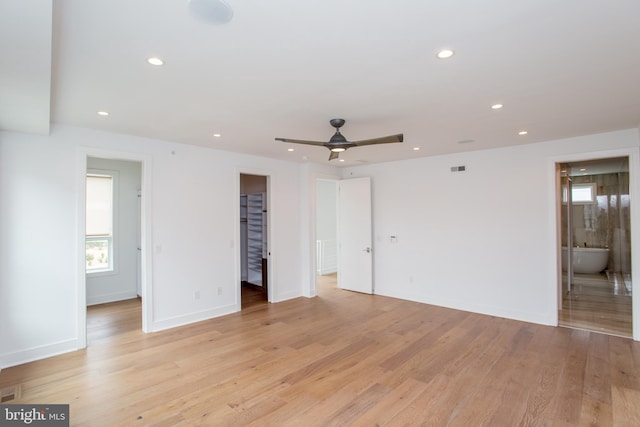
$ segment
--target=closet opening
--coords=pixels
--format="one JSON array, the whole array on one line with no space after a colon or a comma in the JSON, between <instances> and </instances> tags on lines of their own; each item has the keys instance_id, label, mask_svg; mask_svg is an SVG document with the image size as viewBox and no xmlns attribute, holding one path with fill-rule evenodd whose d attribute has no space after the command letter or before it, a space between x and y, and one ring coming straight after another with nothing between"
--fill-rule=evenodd
<instances>
[{"instance_id":1,"label":"closet opening","mask_svg":"<svg viewBox=\"0 0 640 427\"><path fill-rule=\"evenodd\" d=\"M241 270L241 290L240 294L242 310L268 303L269 297L268 268L269 264L268 259L268 176L240 174L240 248Z\"/></svg>"}]
</instances>

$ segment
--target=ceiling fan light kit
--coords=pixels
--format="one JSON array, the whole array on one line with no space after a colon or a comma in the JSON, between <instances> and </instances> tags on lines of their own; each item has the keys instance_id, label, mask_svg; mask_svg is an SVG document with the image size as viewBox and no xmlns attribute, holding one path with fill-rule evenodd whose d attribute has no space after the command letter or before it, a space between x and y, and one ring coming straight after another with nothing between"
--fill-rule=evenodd
<instances>
[{"instance_id":1,"label":"ceiling fan light kit","mask_svg":"<svg viewBox=\"0 0 640 427\"><path fill-rule=\"evenodd\" d=\"M330 154L329 160L333 160L338 158L340 152L343 152L350 148L355 147L369 145L389 143L399 143L403 142L403 134L399 134L359 141L348 141L340 132L340 128L344 125L345 121L344 119L331 119L329 124L337 130L328 142L314 141L283 138L275 138L276 141L310 145L323 146L329 149L331 153Z\"/></svg>"}]
</instances>

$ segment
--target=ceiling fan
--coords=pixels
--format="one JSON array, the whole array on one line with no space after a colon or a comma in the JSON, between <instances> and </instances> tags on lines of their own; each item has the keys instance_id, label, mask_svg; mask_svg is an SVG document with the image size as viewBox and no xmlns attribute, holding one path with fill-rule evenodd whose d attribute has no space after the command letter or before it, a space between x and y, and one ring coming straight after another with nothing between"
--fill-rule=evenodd
<instances>
[{"instance_id":1,"label":"ceiling fan","mask_svg":"<svg viewBox=\"0 0 640 427\"><path fill-rule=\"evenodd\" d=\"M339 129L344 125L345 120L341 119L331 119L330 123L332 127L336 128L336 132L327 142L280 138L275 138L275 140L285 142L311 145L322 146L326 147L331 151L329 160L337 159L339 157L339 153L345 151L350 148L354 147L377 144L403 142L403 134L399 134L359 141L349 141L341 134Z\"/></svg>"}]
</instances>

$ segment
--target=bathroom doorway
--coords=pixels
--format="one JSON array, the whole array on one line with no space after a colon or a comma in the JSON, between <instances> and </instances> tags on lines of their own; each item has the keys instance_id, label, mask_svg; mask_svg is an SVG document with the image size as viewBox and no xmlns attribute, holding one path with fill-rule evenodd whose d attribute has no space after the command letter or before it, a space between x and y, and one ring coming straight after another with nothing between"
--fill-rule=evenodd
<instances>
[{"instance_id":1,"label":"bathroom doorway","mask_svg":"<svg viewBox=\"0 0 640 427\"><path fill-rule=\"evenodd\" d=\"M619 336L632 337L632 292L629 172L629 160L627 156L556 164L556 174L558 181L558 203L560 216L559 239L561 246L562 279L560 285L561 304L558 317L560 326L596 331Z\"/></svg>"}]
</instances>

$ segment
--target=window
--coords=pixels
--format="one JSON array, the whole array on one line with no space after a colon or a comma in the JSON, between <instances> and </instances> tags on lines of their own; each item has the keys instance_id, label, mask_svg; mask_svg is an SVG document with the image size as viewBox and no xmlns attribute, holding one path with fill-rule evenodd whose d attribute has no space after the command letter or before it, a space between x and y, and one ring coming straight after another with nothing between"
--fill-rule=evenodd
<instances>
[{"instance_id":1,"label":"window","mask_svg":"<svg viewBox=\"0 0 640 427\"><path fill-rule=\"evenodd\" d=\"M102 171L98 173L88 173L86 181L86 273L109 272L114 271L114 238L114 182L115 174Z\"/></svg>"},{"instance_id":2,"label":"window","mask_svg":"<svg viewBox=\"0 0 640 427\"><path fill-rule=\"evenodd\" d=\"M597 199L597 187L596 183L577 183L572 185L572 204L595 204ZM563 203L567 204L567 187L563 185Z\"/></svg>"}]
</instances>

